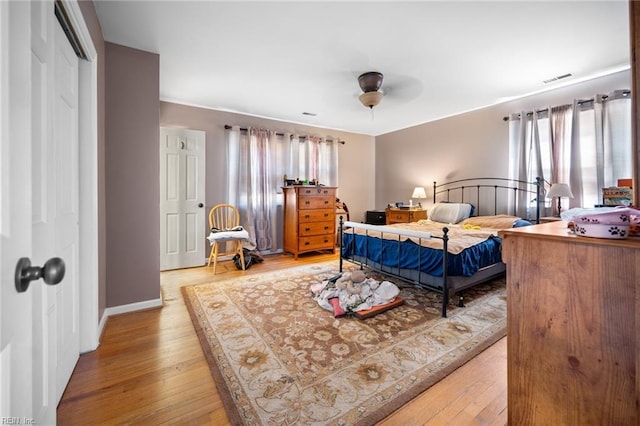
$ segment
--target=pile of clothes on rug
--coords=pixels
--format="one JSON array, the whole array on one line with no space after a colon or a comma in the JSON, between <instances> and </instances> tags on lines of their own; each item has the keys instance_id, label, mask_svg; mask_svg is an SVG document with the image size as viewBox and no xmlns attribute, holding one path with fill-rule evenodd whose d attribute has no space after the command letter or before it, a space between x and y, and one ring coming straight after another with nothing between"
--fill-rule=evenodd
<instances>
[{"instance_id":1,"label":"pile of clothes on rug","mask_svg":"<svg viewBox=\"0 0 640 426\"><path fill-rule=\"evenodd\" d=\"M314 298L321 307L334 313L336 318L361 311L369 310L377 306L388 305L396 299L400 291L395 284L385 280L380 282L372 278L367 278L362 269L338 274L319 283L311 284L311 291Z\"/></svg>"}]
</instances>

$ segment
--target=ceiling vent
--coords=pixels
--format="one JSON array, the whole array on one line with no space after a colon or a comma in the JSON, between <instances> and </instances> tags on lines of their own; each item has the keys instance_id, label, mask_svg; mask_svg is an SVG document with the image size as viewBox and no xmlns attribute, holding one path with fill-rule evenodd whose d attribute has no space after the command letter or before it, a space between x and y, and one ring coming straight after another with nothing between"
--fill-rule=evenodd
<instances>
[{"instance_id":1,"label":"ceiling vent","mask_svg":"<svg viewBox=\"0 0 640 426\"><path fill-rule=\"evenodd\" d=\"M543 83L547 84L552 82L567 78L572 76L571 72L566 74L562 75L548 79L543 81Z\"/></svg>"}]
</instances>

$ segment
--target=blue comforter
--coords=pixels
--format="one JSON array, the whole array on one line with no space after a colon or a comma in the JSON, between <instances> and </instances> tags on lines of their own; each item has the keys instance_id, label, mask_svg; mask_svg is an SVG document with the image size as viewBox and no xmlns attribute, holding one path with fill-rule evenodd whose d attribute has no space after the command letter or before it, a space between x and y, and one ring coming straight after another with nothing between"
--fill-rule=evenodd
<instances>
[{"instance_id":1,"label":"blue comforter","mask_svg":"<svg viewBox=\"0 0 640 426\"><path fill-rule=\"evenodd\" d=\"M442 250L419 246L411 240L403 241L389 240L357 234L344 233L341 250L343 257L350 257L355 255L365 257L372 261L388 267L406 269L419 270L430 275L438 277L442 276L443 270L443 255ZM501 256L501 238L493 236L483 242L468 248L457 254L448 253L448 275L465 276L471 276L482 268L502 261Z\"/></svg>"}]
</instances>

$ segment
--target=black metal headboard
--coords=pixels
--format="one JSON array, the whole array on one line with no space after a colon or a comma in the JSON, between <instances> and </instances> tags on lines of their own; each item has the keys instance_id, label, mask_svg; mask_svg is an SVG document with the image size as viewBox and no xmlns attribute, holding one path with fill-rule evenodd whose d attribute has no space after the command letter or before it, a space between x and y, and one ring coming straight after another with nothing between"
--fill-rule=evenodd
<instances>
[{"instance_id":1,"label":"black metal headboard","mask_svg":"<svg viewBox=\"0 0 640 426\"><path fill-rule=\"evenodd\" d=\"M518 194L526 194L527 199L534 198L536 207L535 222L539 224L540 214L540 205L544 192L542 181L539 177L533 182L524 181L502 178L467 178L439 184L433 181L433 202L454 202L469 203L475 206L474 215L487 214L497 214L499 201L506 203L509 196L513 196L512 213L515 217L519 207L527 208L525 206L517 206ZM493 201L493 210L487 213L485 204Z\"/></svg>"}]
</instances>

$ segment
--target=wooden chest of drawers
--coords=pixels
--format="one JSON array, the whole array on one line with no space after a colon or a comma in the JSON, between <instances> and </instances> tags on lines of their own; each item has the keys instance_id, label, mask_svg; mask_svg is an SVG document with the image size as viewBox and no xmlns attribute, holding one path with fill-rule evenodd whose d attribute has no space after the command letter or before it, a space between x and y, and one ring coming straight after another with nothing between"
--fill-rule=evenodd
<instances>
[{"instance_id":1,"label":"wooden chest of drawers","mask_svg":"<svg viewBox=\"0 0 640 426\"><path fill-rule=\"evenodd\" d=\"M386 211L386 224L389 225L395 223L404 223L415 222L422 219L427 219L427 211L423 209L391 209L387 208Z\"/></svg>"},{"instance_id":2,"label":"wooden chest of drawers","mask_svg":"<svg viewBox=\"0 0 640 426\"><path fill-rule=\"evenodd\" d=\"M284 251L292 253L296 259L300 253L324 250L331 250L335 252L336 238L335 239L336 225L335 209L336 203L336 187L290 186L283 187L284 197L284 238L283 245Z\"/></svg>"},{"instance_id":3,"label":"wooden chest of drawers","mask_svg":"<svg viewBox=\"0 0 640 426\"><path fill-rule=\"evenodd\" d=\"M640 239L633 237L622 239L589 238L568 234L566 222L557 221L538 225L503 230L498 233L502 240L502 257L507 266L506 284L507 292L507 351L508 425L640 425L640 382L637 375L640 370L640 336L638 284L640 280Z\"/></svg>"}]
</instances>

